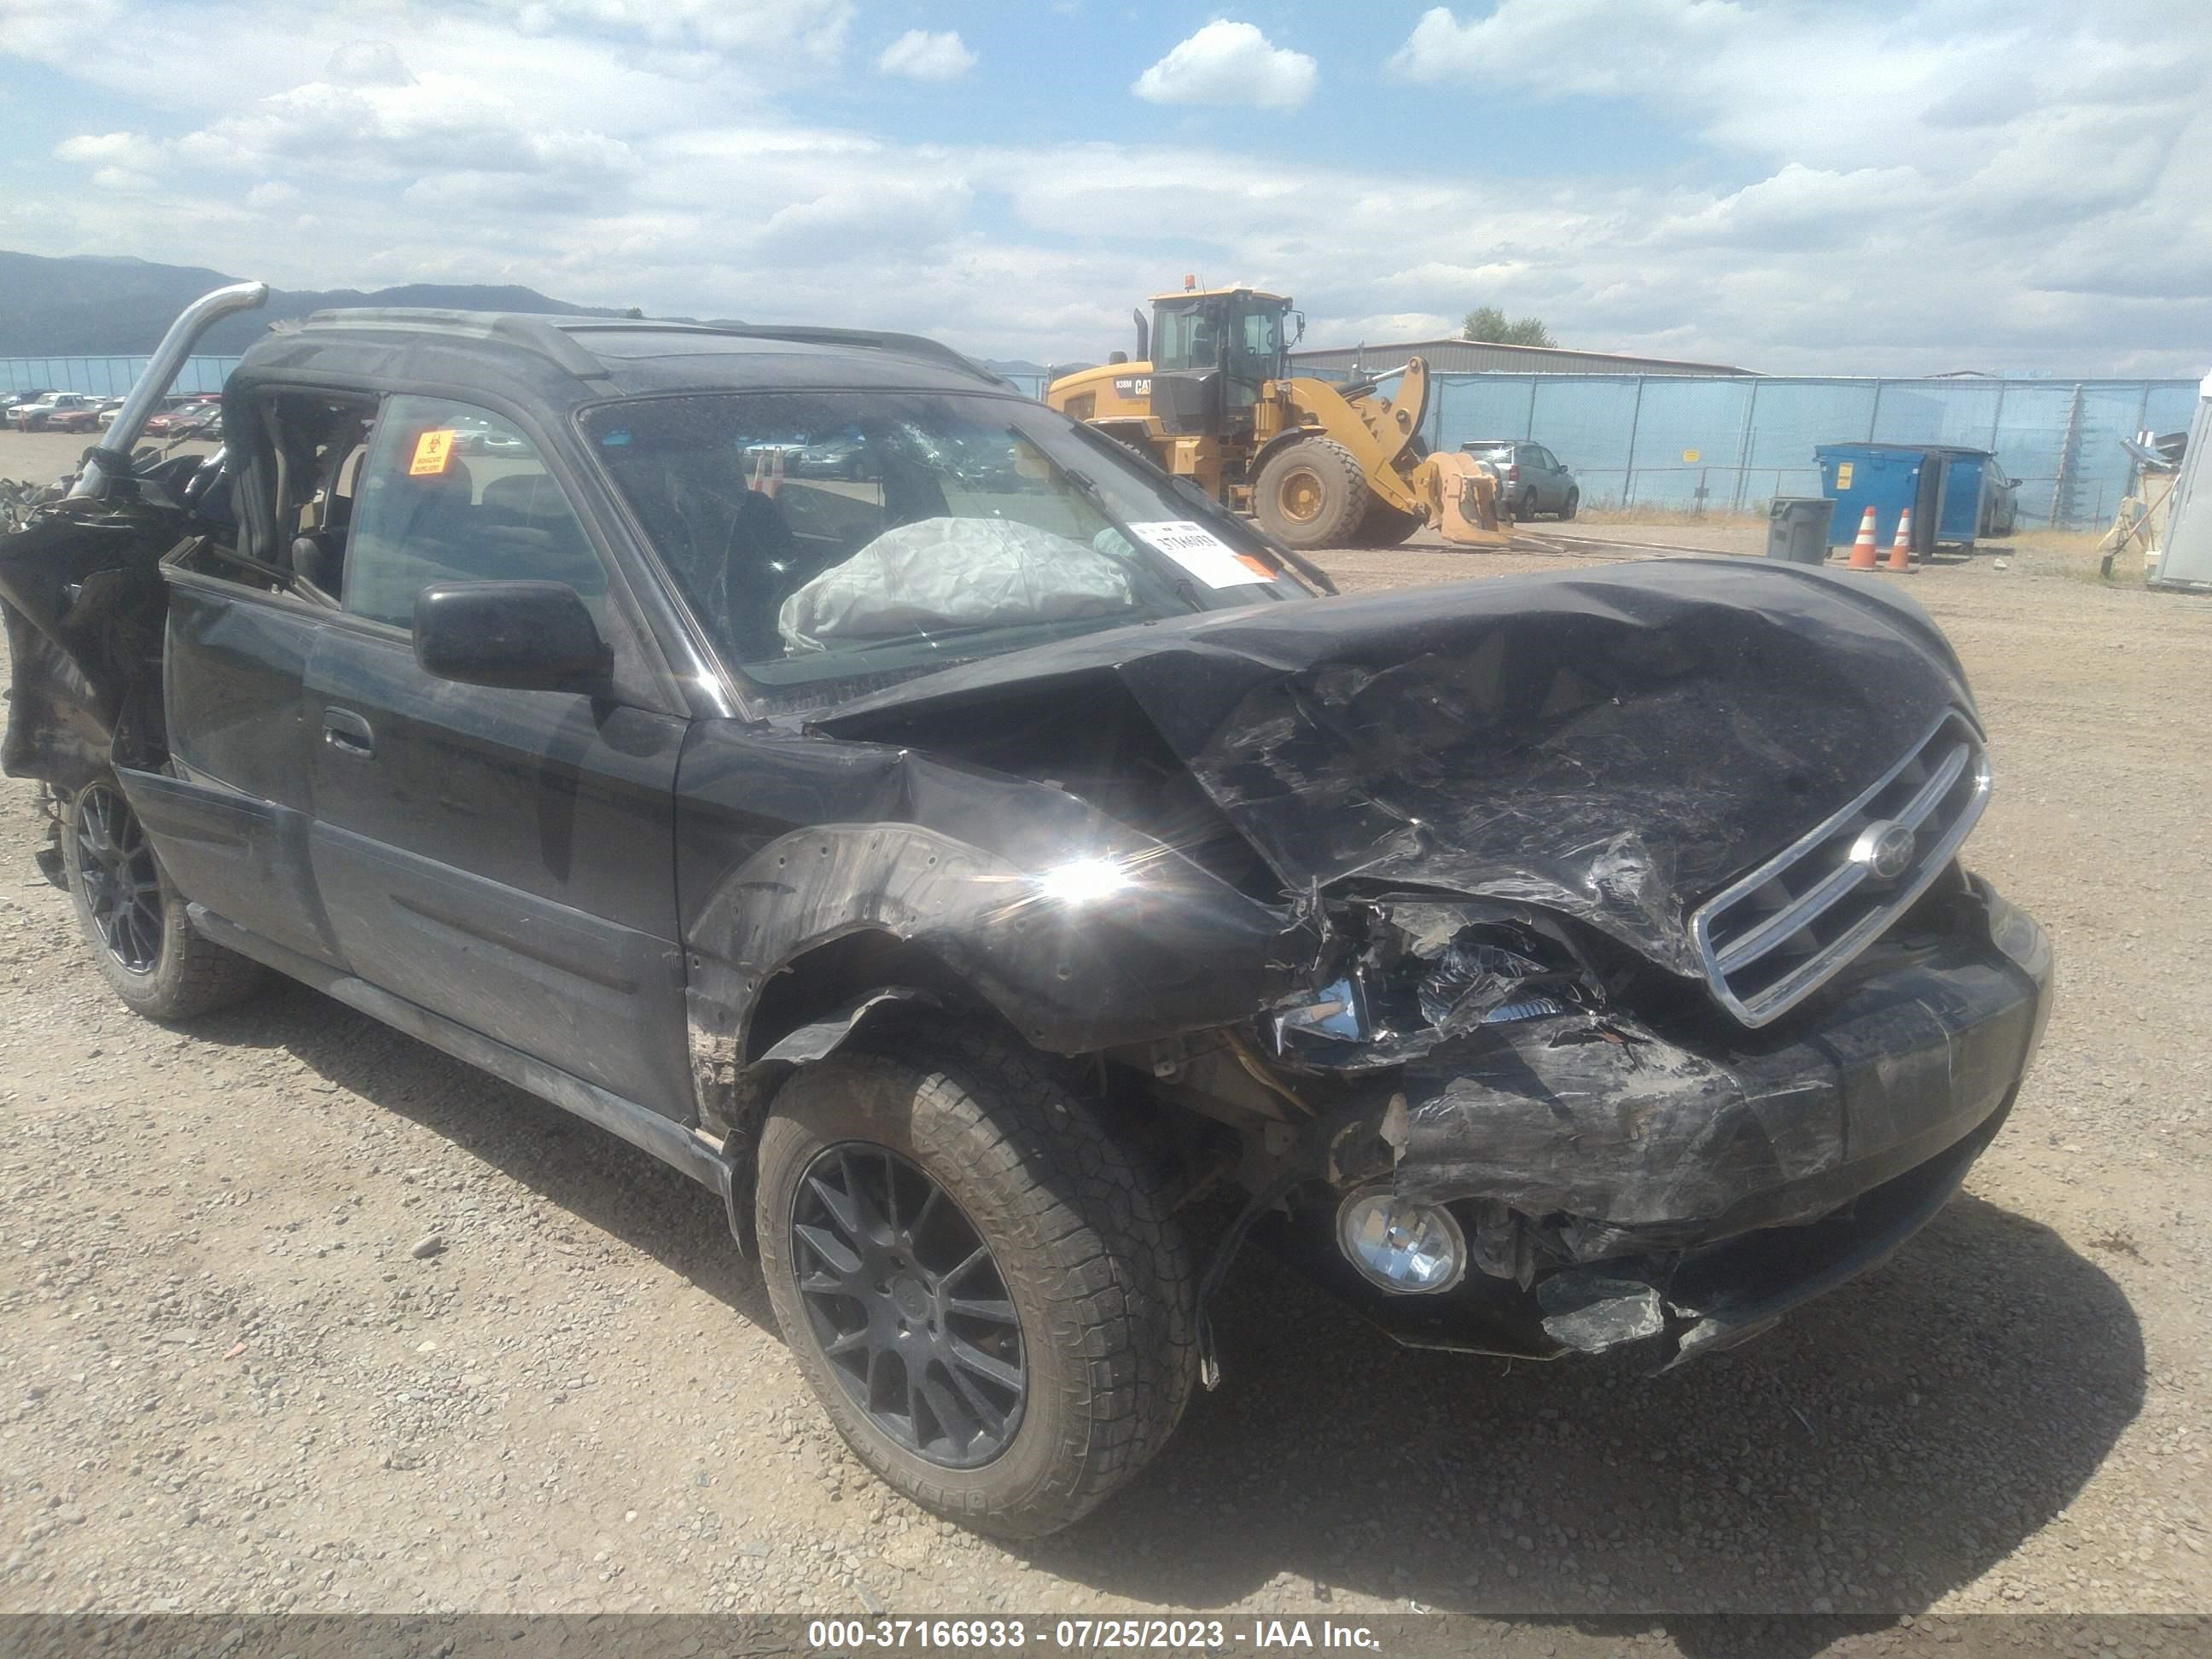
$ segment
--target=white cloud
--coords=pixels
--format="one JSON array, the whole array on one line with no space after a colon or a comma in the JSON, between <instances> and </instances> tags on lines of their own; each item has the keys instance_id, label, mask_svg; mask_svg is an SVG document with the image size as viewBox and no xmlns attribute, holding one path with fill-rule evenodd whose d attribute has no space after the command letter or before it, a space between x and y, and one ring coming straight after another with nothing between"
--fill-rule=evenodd
<instances>
[{"instance_id":1,"label":"white cloud","mask_svg":"<svg viewBox=\"0 0 2212 1659\"><path fill-rule=\"evenodd\" d=\"M360 86L410 84L414 78L392 43L382 40L352 40L338 47L331 54L325 69L326 78L337 83Z\"/></svg>"},{"instance_id":2,"label":"white cloud","mask_svg":"<svg viewBox=\"0 0 2212 1659\"><path fill-rule=\"evenodd\" d=\"M155 188L156 181L150 175L117 167L100 167L90 174L90 183L97 189L121 194L137 194L149 191Z\"/></svg>"},{"instance_id":3,"label":"white cloud","mask_svg":"<svg viewBox=\"0 0 2212 1659\"><path fill-rule=\"evenodd\" d=\"M637 35L659 46L696 46L720 52L797 54L830 64L840 57L855 9L850 0L532 0L512 9L518 27L527 34L548 35L567 25L608 33Z\"/></svg>"},{"instance_id":4,"label":"white cloud","mask_svg":"<svg viewBox=\"0 0 2212 1659\"><path fill-rule=\"evenodd\" d=\"M93 167L119 167L143 173L157 170L166 163L167 155L160 143L131 132L113 132L101 135L82 135L65 139L56 146L52 153L57 160Z\"/></svg>"},{"instance_id":5,"label":"white cloud","mask_svg":"<svg viewBox=\"0 0 2212 1659\"><path fill-rule=\"evenodd\" d=\"M397 84L343 86L314 81L271 96L177 140L177 155L198 165L265 172L289 165L325 175L391 181L446 172L482 173L559 173L578 184L620 177L636 170L637 160L626 143L589 130L544 125L471 80L441 74Z\"/></svg>"},{"instance_id":6,"label":"white cloud","mask_svg":"<svg viewBox=\"0 0 2212 1659\"><path fill-rule=\"evenodd\" d=\"M819 120L812 93L838 72L813 24L838 7L675 5L664 25L625 0L564 0L527 36L508 0L416 12L402 0L355 0L332 15L228 0L185 9L143 0L0 0L0 74L30 62L100 92L106 131L48 134L55 161L25 155L0 204L0 247L138 254L308 288L440 280L521 283L580 302L915 330L987 355L1064 360L1128 345L1128 307L1188 272L1286 289L1309 314L1311 343L1407 339L1449 329L1477 302L1540 315L1569 343L1790 370L1910 372L1972 363L2085 373L2201 372L2212 327L2212 115L2185 95L2212 72L2212 20L2179 15L2155 34L2065 0L1923 0L1908 15L1674 0L1505 0L1490 17L1412 23L1396 67L1432 88L1416 95L1531 127L1607 118L1602 103L1560 111L1555 95L1634 104L1629 131L1670 136L1663 172L1627 155L1611 176L1466 167L1446 138L1387 167L1285 134L1223 142L977 144L957 112L936 144ZM1553 66L1487 82L1487 64L1516 58ZM221 74L179 74L178 62L221 64ZM977 82L1004 68L987 41ZM745 27L757 47L714 46ZM1125 105L1132 130L1158 117Z\"/></svg>"},{"instance_id":7,"label":"white cloud","mask_svg":"<svg viewBox=\"0 0 2212 1659\"><path fill-rule=\"evenodd\" d=\"M1296 107L1312 94L1317 76L1316 61L1306 54L1273 46L1259 28L1249 23L1219 21L1208 23L1146 70L1130 88L1137 96L1154 103Z\"/></svg>"},{"instance_id":8,"label":"white cloud","mask_svg":"<svg viewBox=\"0 0 2212 1659\"><path fill-rule=\"evenodd\" d=\"M957 31L930 32L915 28L902 35L880 54L876 65L879 72L927 82L951 81L963 76L977 60Z\"/></svg>"}]
</instances>

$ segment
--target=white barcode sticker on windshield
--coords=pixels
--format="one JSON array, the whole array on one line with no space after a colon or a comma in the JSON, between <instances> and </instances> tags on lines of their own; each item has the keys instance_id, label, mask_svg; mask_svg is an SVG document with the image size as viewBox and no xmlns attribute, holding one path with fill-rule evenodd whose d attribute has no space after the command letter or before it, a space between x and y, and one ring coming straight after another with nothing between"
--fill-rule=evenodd
<instances>
[{"instance_id":1,"label":"white barcode sticker on windshield","mask_svg":"<svg viewBox=\"0 0 2212 1659\"><path fill-rule=\"evenodd\" d=\"M1135 523L1128 526L1132 532L1210 586L1221 588L1271 581L1277 573L1258 557L1237 552L1202 526L1191 520Z\"/></svg>"}]
</instances>

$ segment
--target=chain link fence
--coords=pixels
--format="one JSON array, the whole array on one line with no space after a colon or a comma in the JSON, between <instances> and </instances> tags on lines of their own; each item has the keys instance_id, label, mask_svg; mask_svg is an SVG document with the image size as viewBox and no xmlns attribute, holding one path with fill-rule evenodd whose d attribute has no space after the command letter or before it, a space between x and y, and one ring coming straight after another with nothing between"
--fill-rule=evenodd
<instances>
[{"instance_id":1,"label":"chain link fence","mask_svg":"<svg viewBox=\"0 0 2212 1659\"><path fill-rule=\"evenodd\" d=\"M2018 483L2019 522L2080 529L2108 522L2130 483L2130 461L2119 441L2142 430L2185 429L2194 412L2198 382L2185 380L1861 379L1769 376L1551 375L1493 374L1435 375L1425 436L1431 447L1453 448L1477 440L1524 440L1543 444L1577 475L1584 506L1762 515L1773 497L1820 494L1814 446L1846 441L1939 444L1994 451L2006 473ZM59 390L121 396L148 361L143 356L0 357L0 391ZM175 385L178 392L219 391L238 357L191 357ZM1042 396L1043 376L1010 376L1028 396Z\"/></svg>"},{"instance_id":2,"label":"chain link fence","mask_svg":"<svg viewBox=\"0 0 2212 1659\"><path fill-rule=\"evenodd\" d=\"M1821 494L1814 447L1830 442L1874 441L1952 446L1992 451L2016 483L2020 522L2080 528L2107 522L2127 489L2130 463L2119 441L2145 428L2163 431L2185 428L2196 406L2195 380L1886 380L1819 378L1455 374L1435 376L1425 435L1432 447L1455 448L1470 441L1516 438L1543 444L1577 475L1584 505L1762 514L1773 497Z\"/></svg>"},{"instance_id":3,"label":"chain link fence","mask_svg":"<svg viewBox=\"0 0 2212 1659\"><path fill-rule=\"evenodd\" d=\"M58 356L0 358L0 392L19 393L28 391L73 392L118 397L127 393L149 360L146 356ZM240 360L238 356L210 356L188 358L172 390L176 393L218 392Z\"/></svg>"}]
</instances>

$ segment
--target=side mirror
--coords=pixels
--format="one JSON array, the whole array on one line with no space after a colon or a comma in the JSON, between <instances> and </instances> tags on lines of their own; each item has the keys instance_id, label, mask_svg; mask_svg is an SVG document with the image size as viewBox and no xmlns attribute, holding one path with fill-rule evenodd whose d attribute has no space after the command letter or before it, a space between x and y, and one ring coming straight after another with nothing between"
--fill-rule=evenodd
<instances>
[{"instance_id":1,"label":"side mirror","mask_svg":"<svg viewBox=\"0 0 2212 1659\"><path fill-rule=\"evenodd\" d=\"M422 588L416 600L412 633L417 664L430 676L460 683L524 690L590 690L604 683L611 669L611 656L580 594L566 584L547 581L494 580L434 584Z\"/></svg>"}]
</instances>

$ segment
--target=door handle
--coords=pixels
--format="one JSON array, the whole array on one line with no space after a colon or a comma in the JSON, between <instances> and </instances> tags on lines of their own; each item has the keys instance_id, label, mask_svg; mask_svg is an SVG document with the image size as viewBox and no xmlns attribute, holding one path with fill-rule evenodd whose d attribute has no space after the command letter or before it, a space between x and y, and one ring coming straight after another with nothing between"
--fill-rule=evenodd
<instances>
[{"instance_id":1,"label":"door handle","mask_svg":"<svg viewBox=\"0 0 2212 1659\"><path fill-rule=\"evenodd\" d=\"M326 744L342 752L361 757L373 757L375 746L373 729L366 720L349 710L337 708L326 708L323 715L323 734Z\"/></svg>"}]
</instances>

